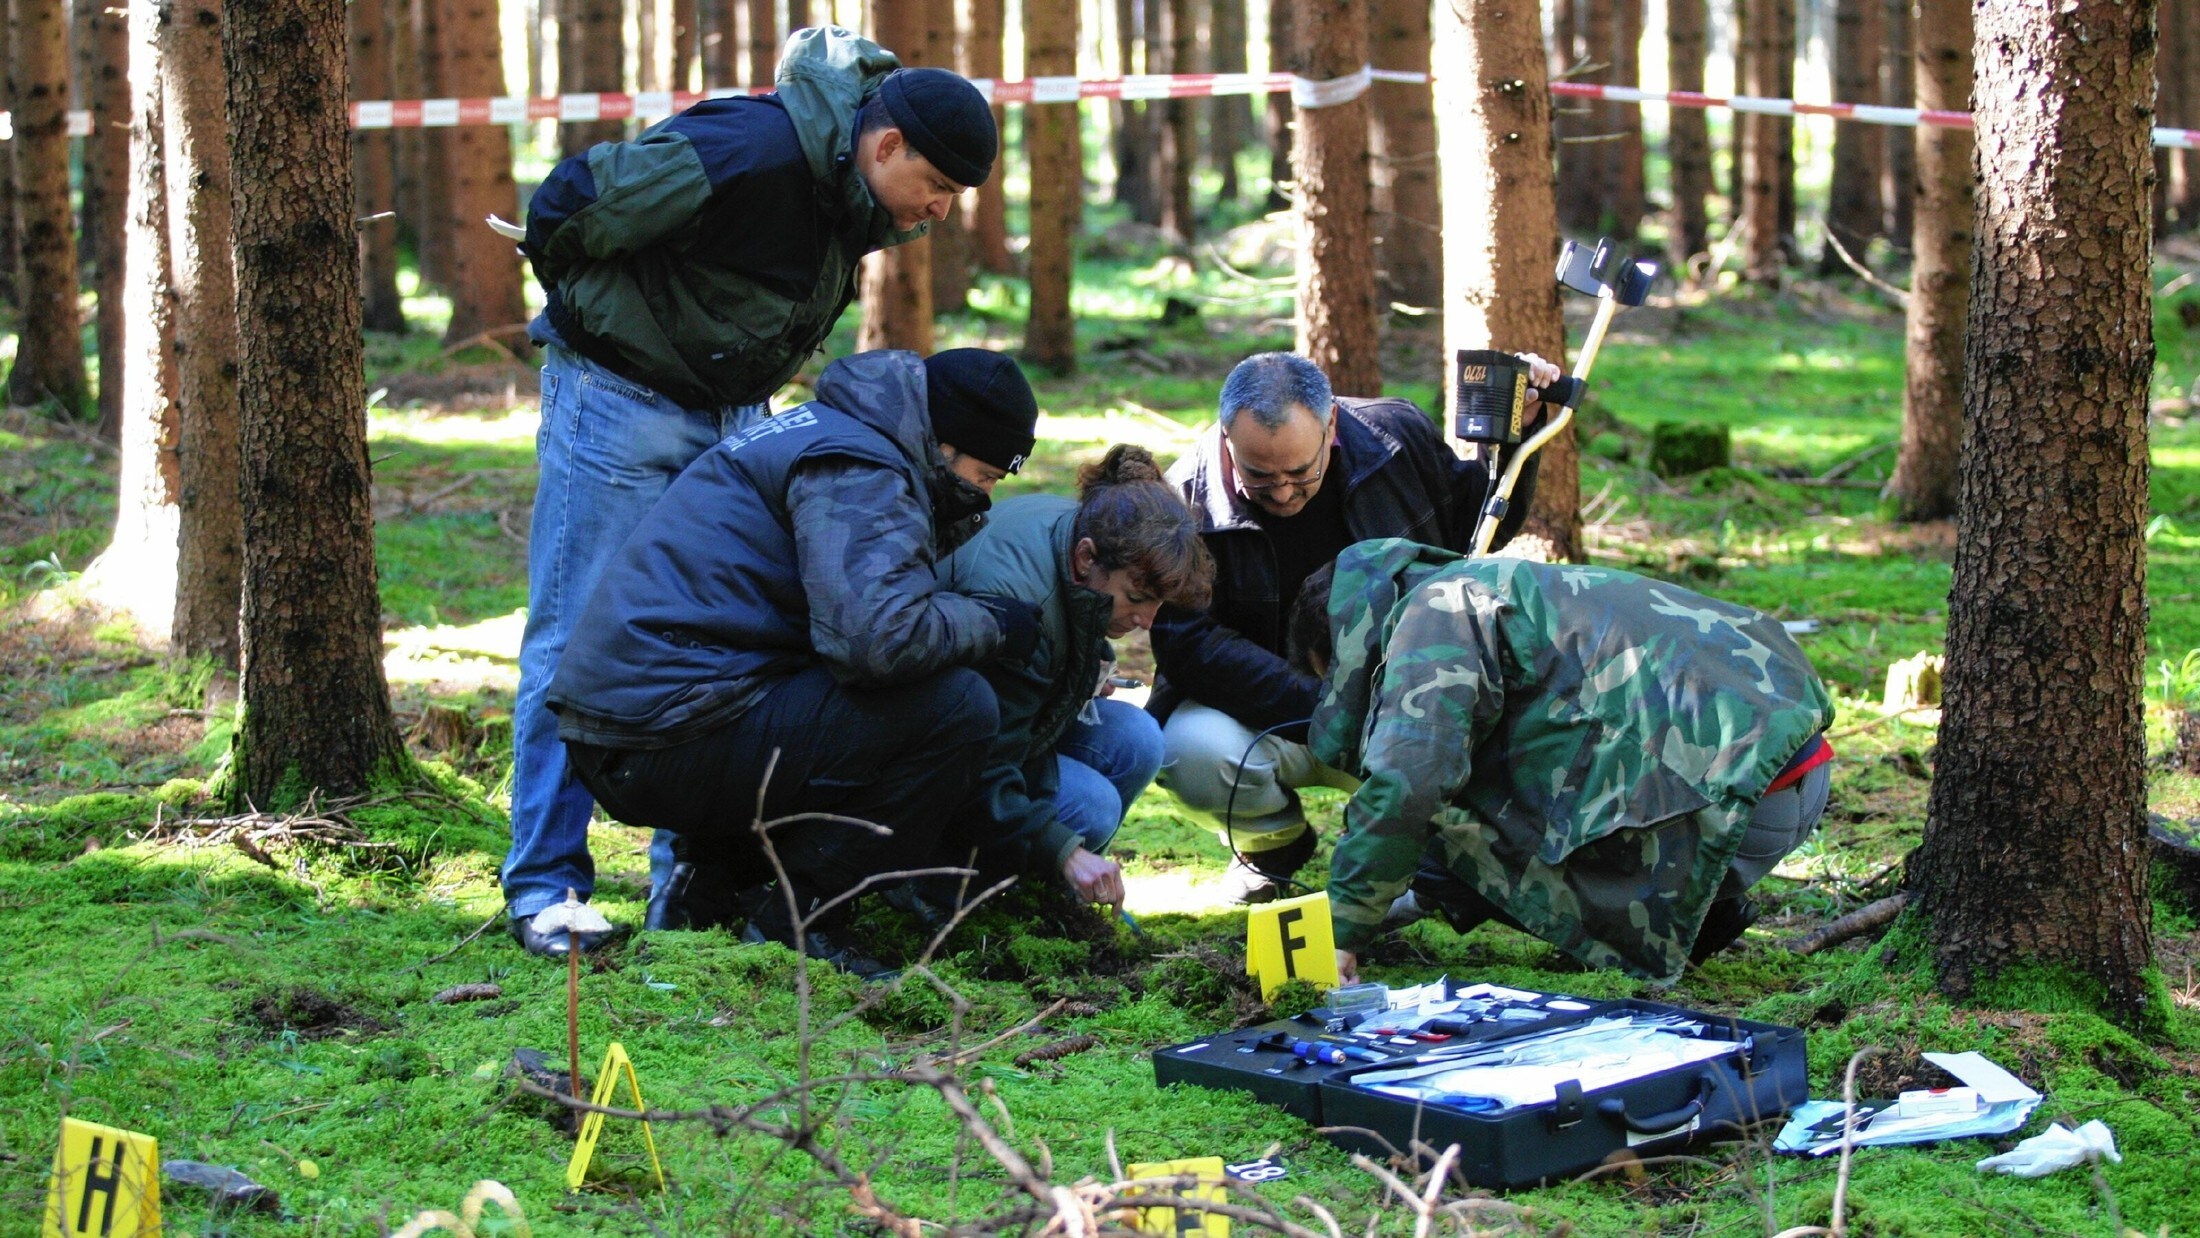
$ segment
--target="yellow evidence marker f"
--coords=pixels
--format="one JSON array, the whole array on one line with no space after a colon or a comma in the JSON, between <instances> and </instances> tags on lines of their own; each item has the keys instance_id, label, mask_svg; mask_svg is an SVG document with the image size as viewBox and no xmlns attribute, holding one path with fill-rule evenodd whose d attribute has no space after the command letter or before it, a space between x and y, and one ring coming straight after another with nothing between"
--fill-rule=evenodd
<instances>
[{"instance_id":1,"label":"yellow evidence marker f","mask_svg":"<svg viewBox=\"0 0 2200 1238\"><path fill-rule=\"evenodd\" d=\"M158 1146L154 1137L71 1118L64 1118L49 1187L41 1238L136 1238L160 1233Z\"/></svg>"},{"instance_id":2,"label":"yellow evidence marker f","mask_svg":"<svg viewBox=\"0 0 2200 1238\"><path fill-rule=\"evenodd\" d=\"M1299 979L1324 988L1339 984L1329 899L1325 892L1254 906L1248 913L1247 972L1258 980L1264 998L1269 997L1288 980Z\"/></svg>"},{"instance_id":3,"label":"yellow evidence marker f","mask_svg":"<svg viewBox=\"0 0 2200 1238\"><path fill-rule=\"evenodd\" d=\"M633 1110L647 1112L631 1061L620 1043L612 1042L606 1052L590 1102L599 1108L586 1113L579 1126L575 1147L567 1168L567 1188L578 1191L585 1182L606 1117L600 1108L611 1104L616 1084L623 1073ZM649 1122L645 1118L640 1122L652 1169L660 1191L666 1190L666 1183Z\"/></svg>"},{"instance_id":4,"label":"yellow evidence marker f","mask_svg":"<svg viewBox=\"0 0 2200 1238\"><path fill-rule=\"evenodd\" d=\"M1196 1177L1194 1185L1166 1190L1165 1194L1219 1204L1227 1201L1227 1191L1224 1185L1224 1163L1222 1157L1215 1156L1154 1163L1133 1163L1126 1168L1131 1179ZM1146 1207L1139 1210L1138 1230L1143 1233L1171 1238L1230 1238L1230 1221L1227 1216L1191 1210L1181 1211L1172 1207Z\"/></svg>"}]
</instances>

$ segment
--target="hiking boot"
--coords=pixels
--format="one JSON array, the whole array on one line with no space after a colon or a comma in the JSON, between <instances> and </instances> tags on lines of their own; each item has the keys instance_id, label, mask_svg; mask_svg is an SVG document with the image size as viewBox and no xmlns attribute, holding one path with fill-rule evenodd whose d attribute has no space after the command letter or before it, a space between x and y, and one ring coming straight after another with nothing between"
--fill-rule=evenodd
<instances>
[{"instance_id":1,"label":"hiking boot","mask_svg":"<svg viewBox=\"0 0 2200 1238\"><path fill-rule=\"evenodd\" d=\"M1432 857L1425 857L1411 882L1409 893L1424 915L1438 915L1457 933L1464 934L1485 923L1493 921L1522 932L1528 932L1517 920L1477 891L1470 884Z\"/></svg>"},{"instance_id":2,"label":"hiking boot","mask_svg":"<svg viewBox=\"0 0 2200 1238\"><path fill-rule=\"evenodd\" d=\"M1699 965L1712 956L1736 942L1761 916L1761 908L1745 895L1715 900L1708 910L1689 955L1690 963Z\"/></svg>"},{"instance_id":3,"label":"hiking boot","mask_svg":"<svg viewBox=\"0 0 2200 1238\"><path fill-rule=\"evenodd\" d=\"M735 887L738 879L730 869L676 860L666 881L652 888L642 927L648 931L691 929L730 928L735 922L751 918L762 903L767 886Z\"/></svg>"},{"instance_id":4,"label":"hiking boot","mask_svg":"<svg viewBox=\"0 0 2200 1238\"><path fill-rule=\"evenodd\" d=\"M886 982L896 978L898 972L879 961L862 954L845 937L844 915L832 914L812 923L804 930L801 950L807 957L830 965L868 983ZM740 940L746 944L778 943L792 949L797 947L787 900L775 886L741 934ZM814 907L816 900L803 900Z\"/></svg>"},{"instance_id":5,"label":"hiking boot","mask_svg":"<svg viewBox=\"0 0 2200 1238\"><path fill-rule=\"evenodd\" d=\"M1234 902L1247 905L1260 904L1309 892L1293 879L1312 856L1317 842L1313 829L1307 828L1295 839L1278 847L1251 853L1236 852L1224 878L1225 888Z\"/></svg>"},{"instance_id":6,"label":"hiking boot","mask_svg":"<svg viewBox=\"0 0 2200 1238\"><path fill-rule=\"evenodd\" d=\"M953 923L954 910L933 896L939 891L921 888L925 883L917 878L887 886L881 893L882 899L890 906L912 917L928 937L935 937ZM947 894L952 898L953 894L951 890Z\"/></svg>"}]
</instances>

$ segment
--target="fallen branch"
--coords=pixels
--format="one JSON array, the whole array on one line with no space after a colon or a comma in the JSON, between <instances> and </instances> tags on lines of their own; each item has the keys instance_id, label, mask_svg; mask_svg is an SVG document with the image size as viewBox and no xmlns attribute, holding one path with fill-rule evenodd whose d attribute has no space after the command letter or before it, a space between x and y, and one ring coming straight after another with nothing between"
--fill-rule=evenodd
<instances>
[{"instance_id":1,"label":"fallen branch","mask_svg":"<svg viewBox=\"0 0 2200 1238\"><path fill-rule=\"evenodd\" d=\"M1910 891L1900 891L1840 917L1803 937L1789 949L1800 956L1814 954L1832 946L1879 930L1891 923L1911 901Z\"/></svg>"},{"instance_id":2,"label":"fallen branch","mask_svg":"<svg viewBox=\"0 0 2200 1238\"><path fill-rule=\"evenodd\" d=\"M1856 259L1841 242L1833 230L1829 228L1826 233L1826 238L1843 262L1869 285L1885 294L1906 310L1909 303L1909 292L1886 281Z\"/></svg>"}]
</instances>

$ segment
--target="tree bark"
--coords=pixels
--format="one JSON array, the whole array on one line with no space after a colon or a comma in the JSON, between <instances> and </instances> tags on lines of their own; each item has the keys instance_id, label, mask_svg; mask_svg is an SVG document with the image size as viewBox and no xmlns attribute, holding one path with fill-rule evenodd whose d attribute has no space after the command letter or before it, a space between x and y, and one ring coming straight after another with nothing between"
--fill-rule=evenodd
<instances>
[{"instance_id":1,"label":"tree bark","mask_svg":"<svg viewBox=\"0 0 2200 1238\"><path fill-rule=\"evenodd\" d=\"M1373 86L1370 146L1376 254L1385 298L1418 307L1439 307L1442 296L1441 207L1439 193L1433 96L1427 85L1379 82ZM1373 7L1370 47L1371 63L1377 67L1428 73L1431 61L1431 5L1424 0L1377 0Z\"/></svg>"},{"instance_id":2,"label":"tree bark","mask_svg":"<svg viewBox=\"0 0 2200 1238\"><path fill-rule=\"evenodd\" d=\"M1970 297L1974 211L1972 135L1967 129L1922 126L1915 130L1918 189L1912 239L1912 278L1907 310L1906 369L1903 430L1896 466L1885 490L1900 520L1940 520L1956 514L1959 453L1963 421L1964 342ZM1971 12L1967 0L1920 0L1917 13L1916 98L1929 109L1969 110L1972 72Z\"/></svg>"},{"instance_id":3,"label":"tree bark","mask_svg":"<svg viewBox=\"0 0 2200 1238\"><path fill-rule=\"evenodd\" d=\"M8 380L8 399L19 406L54 402L65 417L81 417L86 411L88 381L79 334L78 273L69 180L67 27L61 0L13 0L9 74L15 132L11 148L17 193L22 309L15 363Z\"/></svg>"},{"instance_id":4,"label":"tree bark","mask_svg":"<svg viewBox=\"0 0 2200 1238\"><path fill-rule=\"evenodd\" d=\"M1741 117L1744 132L1742 225L1746 231L1744 279L1766 288L1779 288L1783 277L1779 185L1780 171L1779 132L1774 117L1752 114ZM1778 0L1736 0L1747 7L1746 28L1749 40L1746 93L1761 98L1779 94L1778 54Z\"/></svg>"},{"instance_id":5,"label":"tree bark","mask_svg":"<svg viewBox=\"0 0 2200 1238\"><path fill-rule=\"evenodd\" d=\"M1834 129L1833 166L1826 223L1828 237L1818 265L1821 275L1836 275L1848 270L1835 241L1857 260L1862 262L1868 241L1878 232L1882 219L1879 159L1885 140L1875 129L1859 123L1836 122ZM1836 101L1853 103L1878 103L1880 44L1884 0L1837 0L1834 47L1834 85Z\"/></svg>"},{"instance_id":6,"label":"tree bark","mask_svg":"<svg viewBox=\"0 0 2200 1238\"><path fill-rule=\"evenodd\" d=\"M367 221L358 227L364 328L371 330L403 333L405 325L397 280L399 258L396 219L372 217L395 211L395 150L390 130L357 130L352 137L356 216ZM347 8L354 89L363 100L393 98L389 0L352 0Z\"/></svg>"},{"instance_id":7,"label":"tree bark","mask_svg":"<svg viewBox=\"0 0 2200 1238\"><path fill-rule=\"evenodd\" d=\"M1914 231L1914 137L1909 132L1890 126L1884 130L1882 193L1886 218L1882 233L1896 244L1907 244ZM1914 10L1917 0L1885 0L1885 54L1882 79L1884 104L1893 107L1914 107L1915 67L1913 53Z\"/></svg>"},{"instance_id":8,"label":"tree bark","mask_svg":"<svg viewBox=\"0 0 2200 1238\"><path fill-rule=\"evenodd\" d=\"M622 0L562 0L559 31L559 89L562 94L620 92L624 81ZM621 140L625 123L614 119L561 124L561 153L568 156L581 153L600 142ZM721 0L728 13L742 0ZM432 5L441 0L421 0Z\"/></svg>"},{"instance_id":9,"label":"tree bark","mask_svg":"<svg viewBox=\"0 0 2200 1238\"><path fill-rule=\"evenodd\" d=\"M1644 211L1640 106L1607 102L1571 103L1553 117L1559 153L1559 217L1562 228L1589 235L1612 235L1628 241L1638 232ZM1642 0L1562 0L1557 33L1572 36L1570 46L1560 45L1556 58L1566 68L1585 66L1574 80L1598 84L1634 86L1639 82L1639 46L1642 22Z\"/></svg>"},{"instance_id":10,"label":"tree bark","mask_svg":"<svg viewBox=\"0 0 2200 1238\"><path fill-rule=\"evenodd\" d=\"M1007 246L1005 163L969 199L971 203L969 234L973 259L979 268L992 274L1012 274L1016 267ZM1003 35L1005 28L1004 0L962 0L960 19L964 37L964 59L968 77L1000 80L1004 73ZM992 108L997 130L1007 139L1005 108L997 104Z\"/></svg>"},{"instance_id":11,"label":"tree bark","mask_svg":"<svg viewBox=\"0 0 2200 1238\"><path fill-rule=\"evenodd\" d=\"M1909 863L1941 988L1960 999L2033 968L2079 978L2120 1023L2148 1019L2151 953L2142 672L2146 622L2147 390L2154 357L2149 270L2153 5L2003 0L1974 10L1976 151L1979 182L1958 545L1950 601L1943 718L1924 841Z\"/></svg>"},{"instance_id":12,"label":"tree bark","mask_svg":"<svg viewBox=\"0 0 2200 1238\"><path fill-rule=\"evenodd\" d=\"M1080 227L1082 155L1078 105L1025 108L1025 142L1031 167L1029 260L1031 299L1026 331L1025 354L1029 362L1064 376L1076 368L1076 345L1070 296L1077 235ZM1079 0L1023 0L1026 76L1062 75L1074 72L1079 34Z\"/></svg>"},{"instance_id":13,"label":"tree bark","mask_svg":"<svg viewBox=\"0 0 2200 1238\"><path fill-rule=\"evenodd\" d=\"M1128 207L1135 222L1157 225L1162 211L1154 179L1156 106L1150 102L1118 100L1114 105L1117 124L1113 149L1117 171L1114 189L1114 202ZM1143 37L1146 11L1166 0L1116 0L1118 54L1125 74L1152 71L1159 58Z\"/></svg>"},{"instance_id":14,"label":"tree bark","mask_svg":"<svg viewBox=\"0 0 2200 1238\"><path fill-rule=\"evenodd\" d=\"M240 379L245 540L243 706L234 752L233 797L265 811L286 807L313 791L352 794L408 769L383 674L363 391L364 378L352 232L343 0L230 0L223 30L235 178L233 200L243 364Z\"/></svg>"},{"instance_id":15,"label":"tree bark","mask_svg":"<svg viewBox=\"0 0 2200 1238\"><path fill-rule=\"evenodd\" d=\"M934 346L931 261L931 240L927 237L872 254L863 261L861 279L862 315L857 344L858 351L886 348L906 349L929 355ZM908 0L868 0L869 24L874 40L900 57L904 66L915 67L925 63L928 4ZM1057 110L1041 106L1031 111Z\"/></svg>"},{"instance_id":16,"label":"tree bark","mask_svg":"<svg viewBox=\"0 0 2200 1238\"><path fill-rule=\"evenodd\" d=\"M169 0L170 19L163 30L163 130L170 275L175 304L180 494L173 647L182 656L204 656L232 675L239 667L242 558L238 390L239 343L232 250L232 185L221 40L222 0Z\"/></svg>"},{"instance_id":17,"label":"tree bark","mask_svg":"<svg viewBox=\"0 0 2200 1238\"><path fill-rule=\"evenodd\" d=\"M416 255L420 280L440 289L451 291L455 277L449 171L451 128L418 128L415 152L418 162L413 171L417 186ZM443 0L409 0L419 98L449 97L451 93L443 80ZM568 66L560 60L561 83ZM561 40L565 24L561 18Z\"/></svg>"},{"instance_id":18,"label":"tree bark","mask_svg":"<svg viewBox=\"0 0 2200 1238\"><path fill-rule=\"evenodd\" d=\"M1800 262L1796 239L1797 228L1795 135L1796 129L1792 116L1769 118L1775 132L1778 154L1776 175L1779 241L1784 262ZM1776 98L1791 99L1795 97L1795 67L1797 56L1797 0L1773 0L1775 78L1771 92Z\"/></svg>"},{"instance_id":19,"label":"tree bark","mask_svg":"<svg viewBox=\"0 0 2200 1238\"><path fill-rule=\"evenodd\" d=\"M929 236L932 313L936 315L963 310L967 305L971 285L973 260L966 206L972 195L965 193L952 200L946 217L934 226ZM958 0L925 0L928 13L924 55L925 64L951 68L972 77L963 59L958 34ZM997 160L993 181L1005 177L1006 160Z\"/></svg>"},{"instance_id":20,"label":"tree bark","mask_svg":"<svg viewBox=\"0 0 2200 1238\"><path fill-rule=\"evenodd\" d=\"M1707 114L1703 109L1674 107L1668 110L1669 152L1671 171L1672 214L1669 229L1669 261L1674 272L1690 283L1696 279L1695 259L1709 250L1707 202L1713 183ZM1672 90L1702 92L1704 87L1708 23L1706 0L1667 0L1668 74Z\"/></svg>"},{"instance_id":21,"label":"tree bark","mask_svg":"<svg viewBox=\"0 0 2200 1238\"><path fill-rule=\"evenodd\" d=\"M1284 93L1272 93L1266 96L1266 129L1270 152L1271 185L1266 208L1273 213L1291 205L1285 191L1293 175L1291 160L1295 111L1290 96ZM1269 63L1271 71L1279 71L1291 64L1296 42L1293 28L1298 0L1268 0Z\"/></svg>"},{"instance_id":22,"label":"tree bark","mask_svg":"<svg viewBox=\"0 0 2200 1238\"><path fill-rule=\"evenodd\" d=\"M706 88L746 84L739 34L740 11L746 0L701 0L706 5L703 42L704 84Z\"/></svg>"},{"instance_id":23,"label":"tree bark","mask_svg":"<svg viewBox=\"0 0 2200 1238\"><path fill-rule=\"evenodd\" d=\"M15 181L11 156L0 158L0 301L10 306L19 306L20 251L17 222ZM12 108L13 96L6 67L12 60L11 20L0 14L0 108Z\"/></svg>"},{"instance_id":24,"label":"tree bark","mask_svg":"<svg viewBox=\"0 0 2200 1238\"><path fill-rule=\"evenodd\" d=\"M2158 6L2158 34L2156 111L2162 125L2181 128L2194 126L2194 76L2200 69L2200 10L2187 2ZM2157 236L2167 231L2191 231L2194 225L2196 163L2192 151L2167 146L2155 150L2154 218Z\"/></svg>"},{"instance_id":25,"label":"tree bark","mask_svg":"<svg viewBox=\"0 0 2200 1238\"><path fill-rule=\"evenodd\" d=\"M747 29L746 48L748 67L747 81L753 84L768 84L774 82L781 42L774 0L747 0ZM952 43L953 27L951 5L947 29L948 41ZM952 59L942 60L934 59L926 62L934 64L953 64ZM938 0L932 0L936 10ZM932 21L937 21L936 11Z\"/></svg>"},{"instance_id":26,"label":"tree bark","mask_svg":"<svg viewBox=\"0 0 2200 1238\"><path fill-rule=\"evenodd\" d=\"M453 274L451 292L452 314L443 340L448 345L473 338L487 331L526 323L520 261L512 243L489 229L483 221L491 214L513 219L519 215L509 128L501 125L469 125L451 129L449 169ZM445 5L442 73L447 88L457 97L492 97L504 94L501 36L496 0L439 0Z\"/></svg>"},{"instance_id":27,"label":"tree bark","mask_svg":"<svg viewBox=\"0 0 2200 1238\"><path fill-rule=\"evenodd\" d=\"M121 376L126 349L125 256L129 187L129 139L131 88L127 73L128 39L125 13L115 6L79 0L84 17L79 25L78 74L93 130L82 146L83 187L79 263L91 270L97 297L97 345L100 368L97 411L101 438L118 443L123 404Z\"/></svg>"},{"instance_id":28,"label":"tree bark","mask_svg":"<svg viewBox=\"0 0 2200 1238\"><path fill-rule=\"evenodd\" d=\"M408 242L415 256L417 273L422 281L428 280L433 236L439 230L435 215L430 209L427 185L428 150L425 131L416 127L391 130L395 167L396 223L401 250ZM387 0L391 7L390 35L391 41L392 98L399 99L425 98L426 71L420 50L416 0ZM540 4L553 13L556 0L540 0Z\"/></svg>"},{"instance_id":29,"label":"tree bark","mask_svg":"<svg viewBox=\"0 0 2200 1238\"><path fill-rule=\"evenodd\" d=\"M1558 362L1564 358L1564 331L1553 268L1559 247L1551 137L1551 106L1539 12L1504 0L1447 0L1436 9L1433 61L1444 68L1435 81L1445 240L1445 349L1447 358L1460 349L1487 348L1536 353ZM1562 561L1578 558L1579 465L1570 428L1544 447L1526 529L1512 544Z\"/></svg>"},{"instance_id":30,"label":"tree bark","mask_svg":"<svg viewBox=\"0 0 2200 1238\"><path fill-rule=\"evenodd\" d=\"M1296 349L1324 369L1337 393L1366 396L1381 394L1379 328L1370 207L1368 143L1369 105L1365 94L1335 106L1300 108L1292 170L1298 186L1296 219L1298 240ZM1316 81L1329 81L1355 73L1368 63L1367 16L1361 0L1300 0L1297 15L1299 40L1294 72Z\"/></svg>"},{"instance_id":31,"label":"tree bark","mask_svg":"<svg viewBox=\"0 0 2200 1238\"><path fill-rule=\"evenodd\" d=\"M1251 97L1242 94L1215 98L1212 109L1209 136L1210 159L1220 175L1218 198L1223 203L1235 203L1242 194L1236 159L1249 140L1253 123ZM1235 74L1247 72L1249 29L1247 0L1211 0L1210 37L1214 72Z\"/></svg>"},{"instance_id":32,"label":"tree bark","mask_svg":"<svg viewBox=\"0 0 2200 1238\"><path fill-rule=\"evenodd\" d=\"M1178 98L1163 104L1166 119L1161 133L1162 199L1162 228L1179 244L1189 245L1196 237L1197 228L1192 184L1198 161L1199 141L1199 116L1201 100ZM1180 74L1199 72L1199 0L1166 0L1165 12L1168 49L1167 73Z\"/></svg>"},{"instance_id":33,"label":"tree bark","mask_svg":"<svg viewBox=\"0 0 2200 1238\"><path fill-rule=\"evenodd\" d=\"M676 91L696 89L701 33L699 0L671 0L670 60L670 88Z\"/></svg>"}]
</instances>

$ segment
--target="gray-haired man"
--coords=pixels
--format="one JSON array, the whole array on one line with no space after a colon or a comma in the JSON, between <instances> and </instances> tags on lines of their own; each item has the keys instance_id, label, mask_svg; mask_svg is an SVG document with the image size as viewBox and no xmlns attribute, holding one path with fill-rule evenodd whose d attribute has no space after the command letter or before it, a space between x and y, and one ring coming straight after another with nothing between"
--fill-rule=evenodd
<instances>
[{"instance_id":1,"label":"gray-haired man","mask_svg":"<svg viewBox=\"0 0 2200 1238\"><path fill-rule=\"evenodd\" d=\"M1427 413L1405 399L1333 397L1327 377L1306 357L1281 352L1255 355L1236 365L1221 389L1218 423L1168 472L1198 516L1216 566L1212 604L1203 614L1164 606L1151 630L1159 677L1150 708L1164 723L1165 758L1159 780L1193 813L1216 824L1235 854L1236 895L1250 903L1274 898L1315 850L1296 789L1317 784L1352 789L1356 780L1315 760L1305 745L1306 724L1319 694L1320 680L1291 668L1285 658L1286 617L1305 577L1356 541L1395 536L1467 552L1487 484L1482 463L1457 457ZM1536 475L1530 461L1496 540L1501 546L1524 518ZM1557 381L1558 367L1528 355L1536 388Z\"/></svg>"}]
</instances>

